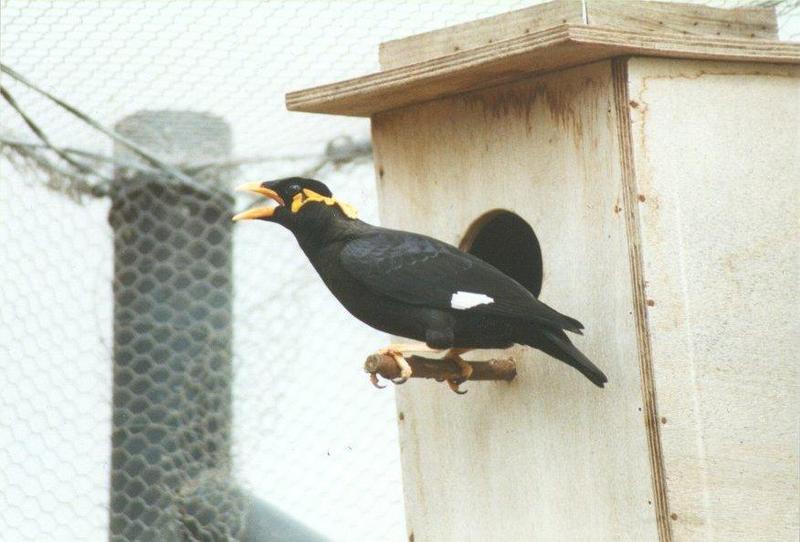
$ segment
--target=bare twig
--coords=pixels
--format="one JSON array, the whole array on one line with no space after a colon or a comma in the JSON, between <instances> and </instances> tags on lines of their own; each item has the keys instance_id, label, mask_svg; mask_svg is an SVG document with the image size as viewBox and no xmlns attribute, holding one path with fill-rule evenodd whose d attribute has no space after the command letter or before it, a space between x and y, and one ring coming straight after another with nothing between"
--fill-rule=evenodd
<instances>
[{"instance_id":1,"label":"bare twig","mask_svg":"<svg viewBox=\"0 0 800 542\"><path fill-rule=\"evenodd\" d=\"M11 107L16 111L31 130L44 144L48 149L52 151L65 161L82 173L91 174L104 178L102 174L85 164L73 159L59 148L53 145L42 129L36 124L30 116L26 114L6 88L0 85L0 94Z\"/></svg>"},{"instance_id":2,"label":"bare twig","mask_svg":"<svg viewBox=\"0 0 800 542\"><path fill-rule=\"evenodd\" d=\"M47 178L46 187L64 194L76 201L80 201L81 195L90 195L94 197L102 197L108 194L109 181L103 181L99 183L91 183L86 181L86 177L75 172L61 168L46 157L42 152L23 146L16 146L7 143L0 145L0 155L5 156L13 167L19 170L26 168L40 172Z\"/></svg>"},{"instance_id":3,"label":"bare twig","mask_svg":"<svg viewBox=\"0 0 800 542\"><path fill-rule=\"evenodd\" d=\"M462 370L454 361L445 359L435 359L418 356L411 356L406 358L412 370L412 378L425 378L429 379L463 381ZM509 382L516 377L516 367L513 359L497 359L493 360L480 362L468 361L473 370L470 381L500 380ZM372 354L365 361L364 370L371 375L378 375L386 379L393 379L401 377L400 368L391 356L383 354Z\"/></svg>"},{"instance_id":4,"label":"bare twig","mask_svg":"<svg viewBox=\"0 0 800 542\"><path fill-rule=\"evenodd\" d=\"M329 161L338 164L350 162L360 158L367 158L372 156L372 145L370 140L355 140L349 136L345 135L333 139L326 144L324 156Z\"/></svg>"},{"instance_id":5,"label":"bare twig","mask_svg":"<svg viewBox=\"0 0 800 542\"><path fill-rule=\"evenodd\" d=\"M329 165L337 166L346 163L355 161L361 158L371 157L372 153L372 148L370 140L362 141L355 141L348 136L341 136L329 142L326 146L324 155L313 165L300 173L300 177L314 177L324 168ZM260 198L254 198L242 211L250 209L261 204ZM310 155L313 157L319 157L319 155Z\"/></svg>"},{"instance_id":6,"label":"bare twig","mask_svg":"<svg viewBox=\"0 0 800 542\"><path fill-rule=\"evenodd\" d=\"M202 163L190 164L183 167L184 171L191 174L195 174L206 170L227 169L233 169L245 165L257 164L271 162L311 160L309 159L319 158L319 154L300 154L296 155L255 156L223 161L215 161Z\"/></svg>"},{"instance_id":7,"label":"bare twig","mask_svg":"<svg viewBox=\"0 0 800 542\"><path fill-rule=\"evenodd\" d=\"M104 126L81 111L32 83L12 69L4 64L0 63L0 70L24 85L47 98L93 128L108 136L116 142L128 148L151 165L190 186L203 191L217 191L212 187L206 186L172 166L164 162L146 149L131 140Z\"/></svg>"},{"instance_id":8,"label":"bare twig","mask_svg":"<svg viewBox=\"0 0 800 542\"><path fill-rule=\"evenodd\" d=\"M122 168L138 170L144 173L150 174L157 173L157 170L145 167L141 164L117 159L109 156L88 151L69 147L61 147L57 148L65 154L81 156L97 162L107 163L114 166ZM33 151L44 150L53 150L50 146L42 144L33 143L5 137L0 134L0 145L4 145L15 148L25 148Z\"/></svg>"},{"instance_id":9,"label":"bare twig","mask_svg":"<svg viewBox=\"0 0 800 542\"><path fill-rule=\"evenodd\" d=\"M67 181L73 192L106 195L111 179L78 157L89 159L97 165L103 163L150 174L166 174L202 192L217 193L220 189L214 186L207 186L192 176L214 170L232 169L241 165L272 161L317 159L315 163L300 174L308 177L315 176L328 165L336 166L372 156L372 148L369 140L354 140L348 136L341 136L328 142L322 155L317 154L255 157L206 163L171 165L163 161L143 147L112 129L107 128L85 113L34 84L8 66L0 63L0 70L22 84L51 101L94 129L104 134L117 143L130 149L150 166L117 159L83 150L56 146L50 141L45 132L18 104L5 87L0 87L3 97L20 116L40 141L42 145L0 137L0 150L9 149L17 154L27 164L42 170L49 177L49 187L58 187L57 176ZM77 173L60 168L46 156L45 152L52 152L75 169ZM92 175L100 179L103 183L96 183L97 189L79 174Z\"/></svg>"}]
</instances>

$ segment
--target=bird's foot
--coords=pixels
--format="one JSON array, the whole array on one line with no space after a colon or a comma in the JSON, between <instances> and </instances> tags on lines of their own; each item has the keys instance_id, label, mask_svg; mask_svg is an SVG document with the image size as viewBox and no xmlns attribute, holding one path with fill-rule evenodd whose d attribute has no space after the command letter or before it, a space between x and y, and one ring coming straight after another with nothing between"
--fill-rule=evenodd
<instances>
[{"instance_id":1,"label":"bird's foot","mask_svg":"<svg viewBox=\"0 0 800 542\"><path fill-rule=\"evenodd\" d=\"M423 345L408 345L392 344L385 348L378 350L378 354L390 356L397 364L400 370L400 377L392 379L392 382L397 385L405 383L412 376L412 370L405 358L404 353L411 351L424 351L427 347Z\"/></svg>"},{"instance_id":2,"label":"bird's foot","mask_svg":"<svg viewBox=\"0 0 800 542\"><path fill-rule=\"evenodd\" d=\"M461 378L457 379L451 379L447 380L447 384L452 391L460 395L467 393L467 390L460 390L459 386L461 384L472 376L473 370L472 366L467 362L461 358L461 354L468 352L470 349L458 349L454 348L449 350L444 358L455 362L461 370Z\"/></svg>"},{"instance_id":3,"label":"bird's foot","mask_svg":"<svg viewBox=\"0 0 800 542\"><path fill-rule=\"evenodd\" d=\"M451 358L458 365L461 370L463 380L469 380L473 373L473 369L471 365L460 357L460 355L456 355Z\"/></svg>"}]
</instances>

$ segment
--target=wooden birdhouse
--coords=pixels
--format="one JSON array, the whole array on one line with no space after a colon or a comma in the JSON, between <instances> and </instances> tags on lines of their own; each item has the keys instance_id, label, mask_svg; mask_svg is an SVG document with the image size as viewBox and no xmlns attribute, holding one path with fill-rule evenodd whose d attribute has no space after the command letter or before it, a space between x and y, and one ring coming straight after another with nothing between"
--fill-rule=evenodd
<instances>
[{"instance_id":1,"label":"wooden birdhouse","mask_svg":"<svg viewBox=\"0 0 800 542\"><path fill-rule=\"evenodd\" d=\"M771 9L715 9L692 5L606 0L564 0L381 44L379 73L288 94L289 110L371 117L382 225L425 233L472 251L518 279L549 305L584 322L587 331L573 341L609 375L606 389L596 388L575 371L531 348L512 348L519 375L511 382L467 382L468 395L460 398L435 382L413 381L396 388L409 540L788 540L797 537L799 498L800 329L798 325L800 265L800 45L777 40L775 15ZM476 352L474 358L499 356L498 352Z\"/></svg>"}]
</instances>

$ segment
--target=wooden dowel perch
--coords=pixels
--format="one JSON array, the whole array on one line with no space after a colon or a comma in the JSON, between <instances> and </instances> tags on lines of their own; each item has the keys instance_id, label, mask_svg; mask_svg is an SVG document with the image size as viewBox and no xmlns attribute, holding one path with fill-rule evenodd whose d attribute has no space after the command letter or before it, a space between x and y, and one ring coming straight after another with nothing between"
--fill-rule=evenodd
<instances>
[{"instance_id":1,"label":"wooden dowel perch","mask_svg":"<svg viewBox=\"0 0 800 542\"><path fill-rule=\"evenodd\" d=\"M451 360L428 358L414 355L416 356L405 357L412 369L412 378L425 378L441 380L463 381L462 373L457 363ZM513 359L499 359L479 362L467 361L474 371L468 381L478 381L495 380L512 381L516 375L516 368ZM400 377L400 368L395 360L389 355L376 353L369 356L365 361L364 370L371 375L378 375L386 379L392 380Z\"/></svg>"}]
</instances>

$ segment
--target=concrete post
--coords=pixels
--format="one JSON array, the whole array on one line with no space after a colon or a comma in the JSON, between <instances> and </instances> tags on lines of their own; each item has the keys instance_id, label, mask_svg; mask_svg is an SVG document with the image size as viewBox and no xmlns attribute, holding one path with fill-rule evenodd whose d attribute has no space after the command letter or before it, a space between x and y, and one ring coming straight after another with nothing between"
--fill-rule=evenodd
<instances>
[{"instance_id":1,"label":"concrete post","mask_svg":"<svg viewBox=\"0 0 800 542\"><path fill-rule=\"evenodd\" d=\"M201 184L191 187L167 175L152 175L122 169L116 173L109 219L114 231L114 323L113 418L110 519L110 540L162 541L184 539L179 525L187 525L180 495L197 493L192 489L208 478L228 479L230 465L232 354L232 225L229 218L233 203L224 178L201 179ZM179 166L230 158L231 132L224 120L205 114L176 111L137 112L115 125L118 132L148 149L171 165ZM232 492L224 510L215 502L203 511L207 517L192 519L195 539L208 540L235 538L242 529L243 516L230 509L245 508L239 492ZM113 154L123 162L136 162L139 158L119 144Z\"/></svg>"}]
</instances>

